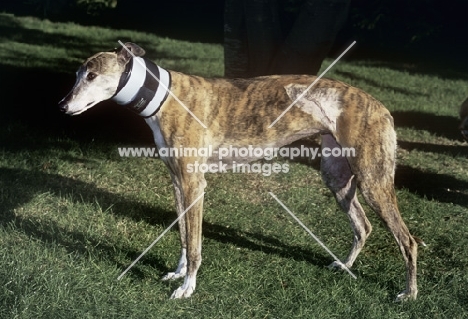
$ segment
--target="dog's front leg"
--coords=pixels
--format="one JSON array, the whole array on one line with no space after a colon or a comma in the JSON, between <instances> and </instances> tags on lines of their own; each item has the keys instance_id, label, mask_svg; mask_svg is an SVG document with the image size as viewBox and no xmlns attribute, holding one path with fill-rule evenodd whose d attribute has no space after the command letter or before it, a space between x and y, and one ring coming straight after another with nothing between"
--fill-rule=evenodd
<instances>
[{"instance_id":1,"label":"dog's front leg","mask_svg":"<svg viewBox=\"0 0 468 319\"><path fill-rule=\"evenodd\" d=\"M184 207L184 211L188 207L193 204L189 211L188 210L185 216L185 226L187 254L187 272L182 286L175 290L171 297L173 299L190 297L194 291L196 286L196 276L202 260L201 254L202 238L203 203L203 197L197 200L198 197L203 193L206 183L202 173L195 173L191 174L185 173L181 179L181 196Z\"/></svg>"},{"instance_id":2,"label":"dog's front leg","mask_svg":"<svg viewBox=\"0 0 468 319\"><path fill-rule=\"evenodd\" d=\"M163 281L172 280L184 277L186 275L187 267L187 248L186 231L186 227L185 218L183 218L178 221L181 244L181 253L177 268L174 272L170 272L165 275L162 279ZM174 188L174 192L176 207L177 215L179 216L184 212L184 208L183 193L180 180L176 178L174 174L171 174L172 179Z\"/></svg>"}]
</instances>

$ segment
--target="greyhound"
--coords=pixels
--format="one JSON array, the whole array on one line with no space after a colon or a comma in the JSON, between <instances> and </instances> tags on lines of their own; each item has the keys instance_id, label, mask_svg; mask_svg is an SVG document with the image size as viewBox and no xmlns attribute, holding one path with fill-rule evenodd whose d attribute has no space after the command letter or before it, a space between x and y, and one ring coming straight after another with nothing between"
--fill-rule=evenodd
<instances>
[{"instance_id":1,"label":"greyhound","mask_svg":"<svg viewBox=\"0 0 468 319\"><path fill-rule=\"evenodd\" d=\"M281 147L306 137L320 135L322 147L336 148L353 147L357 154L353 157L321 157L321 178L334 195L338 204L348 216L354 233L352 248L344 263L347 268L352 266L371 231L372 227L356 196L357 188L394 237L402 254L406 267L406 289L397 296L397 300L415 299L417 295L417 239L411 235L399 212L394 186L394 177L397 145L392 115L381 103L363 91L341 82L322 78L311 89L306 88L318 77L307 75L264 76L250 79L209 79L166 70L144 58L145 50L133 43L126 43L121 48L96 54L87 59L77 72L76 82L70 93L59 103L59 108L68 115L77 115L105 100L112 99L144 117L152 131L157 148L185 146L195 148L211 146L215 149L230 146ZM193 205L179 222L181 245L181 256L176 270L164 276L164 280L184 278L184 283L172 294L171 298L183 298L192 296L196 286L196 277L201 261L203 198ZM189 156L162 157L172 178L177 212L179 215L203 193L206 183L203 171L188 172L186 168L195 162L209 164L218 162L217 156L193 154ZM231 168L233 161L246 163L256 159L232 156L222 160ZM182 108L178 96L190 109L190 113ZM297 103L285 113L286 107L297 99ZM281 115L281 119L273 126L268 126ZM339 262L330 266L340 268Z\"/></svg>"}]
</instances>

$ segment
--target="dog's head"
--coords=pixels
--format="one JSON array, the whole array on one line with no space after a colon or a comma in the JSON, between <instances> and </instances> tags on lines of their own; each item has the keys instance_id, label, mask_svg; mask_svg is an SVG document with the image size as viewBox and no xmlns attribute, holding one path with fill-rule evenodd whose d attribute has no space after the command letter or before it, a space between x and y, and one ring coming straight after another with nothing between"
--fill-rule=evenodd
<instances>
[{"instance_id":1,"label":"dog's head","mask_svg":"<svg viewBox=\"0 0 468 319\"><path fill-rule=\"evenodd\" d=\"M466 141L467 140L468 142L468 99L466 99L462 104L460 109L460 113L461 123L459 127L460 130Z\"/></svg>"},{"instance_id":2,"label":"dog's head","mask_svg":"<svg viewBox=\"0 0 468 319\"><path fill-rule=\"evenodd\" d=\"M59 109L69 115L76 115L81 113L92 107L102 101L107 100L114 96L118 88L120 79L125 70L127 64L133 56L142 56L146 53L142 48L133 43L125 43L125 46L110 52L101 52L94 55L86 60L76 73L76 81L74 86L68 95L59 102Z\"/></svg>"}]
</instances>

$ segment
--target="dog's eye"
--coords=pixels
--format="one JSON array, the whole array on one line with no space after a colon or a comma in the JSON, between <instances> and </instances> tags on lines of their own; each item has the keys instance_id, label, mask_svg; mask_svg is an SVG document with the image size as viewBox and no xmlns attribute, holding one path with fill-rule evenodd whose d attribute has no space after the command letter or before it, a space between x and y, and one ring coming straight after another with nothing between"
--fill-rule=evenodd
<instances>
[{"instance_id":1,"label":"dog's eye","mask_svg":"<svg viewBox=\"0 0 468 319\"><path fill-rule=\"evenodd\" d=\"M97 74L91 72L87 74L87 79L90 80L94 80L92 79L96 78Z\"/></svg>"}]
</instances>

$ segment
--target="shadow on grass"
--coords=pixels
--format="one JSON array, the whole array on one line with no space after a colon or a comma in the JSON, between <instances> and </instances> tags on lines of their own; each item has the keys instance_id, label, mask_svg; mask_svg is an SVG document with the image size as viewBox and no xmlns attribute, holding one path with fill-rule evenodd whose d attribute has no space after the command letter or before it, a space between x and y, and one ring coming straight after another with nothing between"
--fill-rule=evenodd
<instances>
[{"instance_id":1,"label":"shadow on grass","mask_svg":"<svg viewBox=\"0 0 468 319\"><path fill-rule=\"evenodd\" d=\"M463 156L468 157L468 146L462 145L444 145L425 143L413 142L399 141L398 144L399 147L408 151L417 150L432 153L446 154L452 156Z\"/></svg>"},{"instance_id":2,"label":"shadow on grass","mask_svg":"<svg viewBox=\"0 0 468 319\"><path fill-rule=\"evenodd\" d=\"M91 184L54 174L50 174L38 171L32 171L20 169L0 168L0 187L3 191L0 208L3 213L0 219L0 224L12 224L29 236L36 238L48 243L56 243L71 252L77 252L85 254L88 246L92 246L102 254L117 263L115 259L115 247L105 244L98 238L86 236L82 233L72 232L57 225L53 221L35 220L31 218L23 218L16 215L14 209L28 202L38 195L46 193L50 193L58 197L70 198L77 203L86 203L93 204L98 203L103 207L112 207L112 212L118 216L127 217L137 220L142 220L155 225L167 225L172 222L175 217L175 213L163 210L159 208L150 207L118 195L110 193ZM167 271L163 261L153 258L141 262L148 263L162 271ZM137 256L142 252L136 251L125 251L130 256ZM119 267L125 268L129 265L119 264Z\"/></svg>"},{"instance_id":3,"label":"shadow on grass","mask_svg":"<svg viewBox=\"0 0 468 319\"><path fill-rule=\"evenodd\" d=\"M87 52L89 56L103 49L103 41L98 37L91 37L90 34L83 32L82 36L74 35L58 34L57 32L49 33L39 29L33 29L23 26L18 19L13 16L4 14L0 14L0 41L21 44L22 47L28 47L34 52L34 47L36 46L41 48L42 53L47 53L47 50L55 50L61 48L69 52ZM48 57L44 54L35 56L26 54L21 50L16 50L15 46L11 45L3 49L2 56L7 58L9 63L19 64L20 65L24 64L27 58L27 65L41 65L50 70L56 70L59 72L73 72L79 67L69 60ZM119 44L116 42L110 44L109 50L115 47Z\"/></svg>"},{"instance_id":4,"label":"shadow on grass","mask_svg":"<svg viewBox=\"0 0 468 319\"><path fill-rule=\"evenodd\" d=\"M414 111L397 111L392 113L396 127L413 128L417 130L425 130L435 135L453 140L463 141L460 131L458 129L460 122L455 113L453 117L449 116L442 116L429 113Z\"/></svg>"},{"instance_id":5,"label":"shadow on grass","mask_svg":"<svg viewBox=\"0 0 468 319\"><path fill-rule=\"evenodd\" d=\"M363 65L380 68L385 68L416 75L427 75L450 79L468 80L468 65L466 61L464 50L457 50L461 52L442 50L436 53L430 46L411 49L400 47L386 48L377 46L371 47L358 41L358 44L346 58L349 61L355 61ZM331 55L336 56L342 51L341 46L336 45ZM442 47L445 45L441 44L438 46ZM432 44L437 46L437 42Z\"/></svg>"},{"instance_id":6,"label":"shadow on grass","mask_svg":"<svg viewBox=\"0 0 468 319\"><path fill-rule=\"evenodd\" d=\"M416 58L405 57L405 61L399 61L392 57L379 56L380 59L374 59L374 61L365 61L369 66L392 69L398 71L407 72L410 74L424 75L435 76L448 79L463 80L467 80L468 78L465 72L468 70L466 62L460 59L458 65L452 62L447 63L443 63L434 56L431 60L423 61L419 60Z\"/></svg>"},{"instance_id":7,"label":"shadow on grass","mask_svg":"<svg viewBox=\"0 0 468 319\"><path fill-rule=\"evenodd\" d=\"M284 258L288 258L300 261L306 261L313 265L320 266L328 266L333 260L327 255L317 252L308 249L300 246L293 246L285 244L280 240L257 233L248 232L219 225L206 222L203 223L203 233L204 237L215 240L222 243L232 243L239 247L254 251L260 251L270 255L276 255Z\"/></svg>"},{"instance_id":8,"label":"shadow on grass","mask_svg":"<svg viewBox=\"0 0 468 319\"><path fill-rule=\"evenodd\" d=\"M468 182L462 181L450 176L446 175L429 172L425 172L409 166L402 165L397 167L396 171L395 182L396 187L407 189L411 192L421 197L436 200L440 202L452 203L457 205L466 206L468 203Z\"/></svg>"},{"instance_id":9,"label":"shadow on grass","mask_svg":"<svg viewBox=\"0 0 468 319\"><path fill-rule=\"evenodd\" d=\"M50 174L38 171L31 171L22 169L0 168L0 187L3 191L0 209L3 213L0 219L0 223L5 225L10 224L21 230L26 234L47 243L55 243L65 248L70 252L78 252L84 254L88 252L88 246L93 247L101 255L115 263L124 270L128 265L116 259L116 249L124 251L133 261L141 252L122 247L118 243L114 245L104 243L98 238L91 237L79 232L72 232L50 221L20 217L14 213L14 209L32 200L35 196L46 193L50 193L58 197L70 198L77 203L99 204L103 208L112 207L112 213L118 216L126 217L139 221L144 221L152 225L158 225L167 226L176 218L176 214L156 207L150 207L119 195L113 194L92 184L54 174ZM298 246L286 245L279 240L258 234L246 232L211 223L204 222L204 237L223 243L231 243L237 246L251 250L264 252L298 260L305 260L315 265L326 265L331 262L329 258L321 254L317 254ZM152 266L162 273L168 272L165 261L153 256L143 258L139 263ZM140 277L146 276L141 272L133 269L133 276Z\"/></svg>"}]
</instances>

